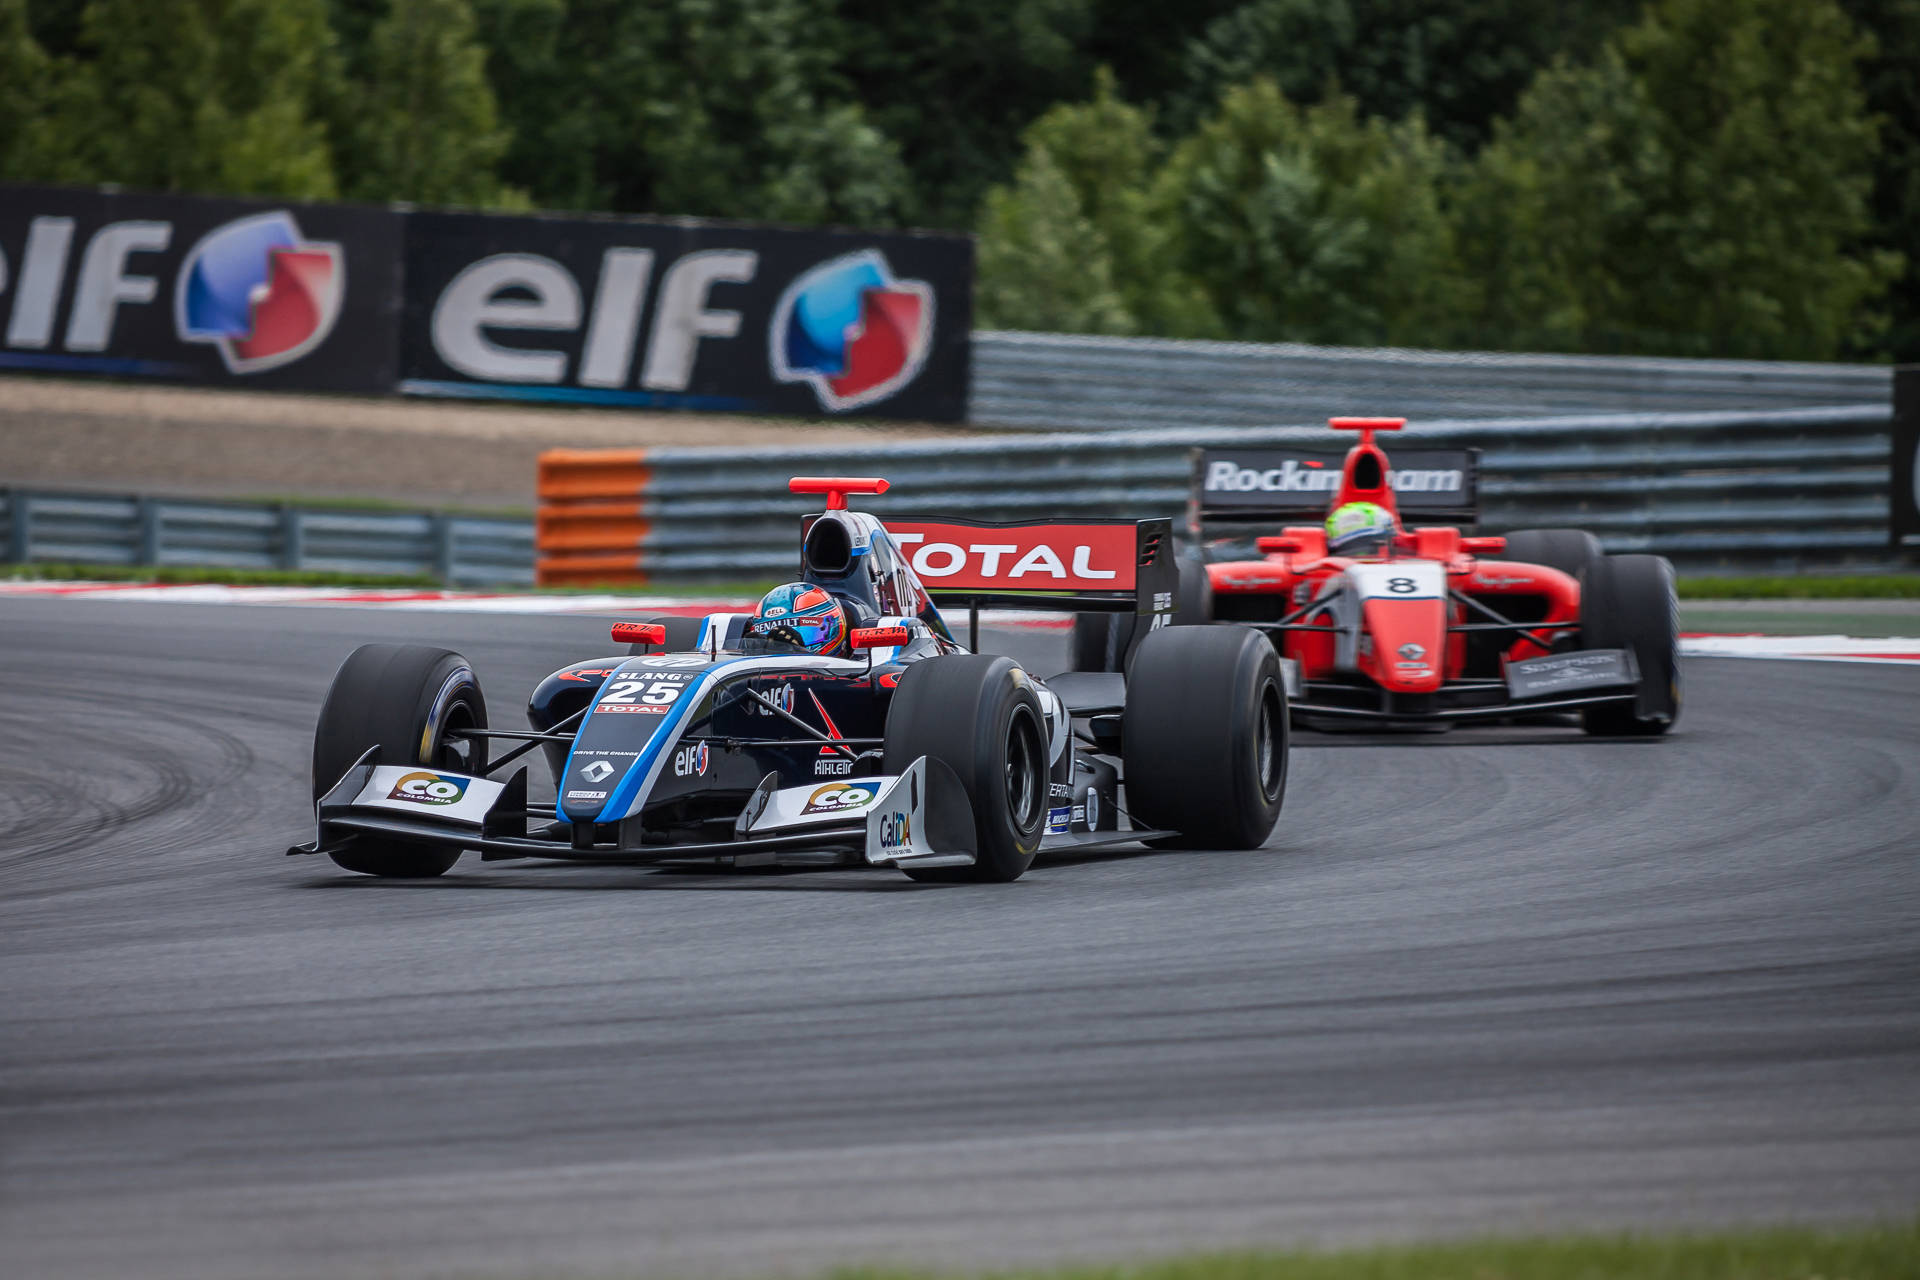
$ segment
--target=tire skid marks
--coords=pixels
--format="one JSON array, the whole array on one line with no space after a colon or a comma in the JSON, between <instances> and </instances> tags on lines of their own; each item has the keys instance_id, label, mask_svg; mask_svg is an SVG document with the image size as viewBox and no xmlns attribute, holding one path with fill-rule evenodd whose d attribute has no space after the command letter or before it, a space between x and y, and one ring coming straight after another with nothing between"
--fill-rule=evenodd
<instances>
[{"instance_id":1,"label":"tire skid marks","mask_svg":"<svg viewBox=\"0 0 1920 1280\"><path fill-rule=\"evenodd\" d=\"M18 824L0 830L0 861L17 877L23 867L50 860L112 860L116 880L148 872L147 855L166 854L247 826L252 815L216 794L246 779L256 755L240 736L212 722L207 701L97 685L47 684L12 712L38 726L33 737L46 745L46 753L26 752L8 759L28 763L21 790L44 797ZM129 860L124 850L105 852L99 847L103 838L137 829L141 857ZM31 878L14 881L13 889L33 888Z\"/></svg>"}]
</instances>

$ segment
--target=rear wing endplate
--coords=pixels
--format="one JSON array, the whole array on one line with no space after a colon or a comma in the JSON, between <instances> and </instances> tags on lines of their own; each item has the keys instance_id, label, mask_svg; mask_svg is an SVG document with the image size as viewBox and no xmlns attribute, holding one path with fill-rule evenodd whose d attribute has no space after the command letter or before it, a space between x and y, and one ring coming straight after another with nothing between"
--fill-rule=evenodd
<instances>
[{"instance_id":1,"label":"rear wing endplate","mask_svg":"<svg viewBox=\"0 0 1920 1280\"><path fill-rule=\"evenodd\" d=\"M1319 451L1280 446L1216 447L1195 450L1190 521L1197 532L1232 525L1256 525L1323 520L1340 486L1346 451ZM1390 480L1397 506L1406 524L1426 522L1471 525L1477 520L1478 448L1456 449L1394 449L1391 459Z\"/></svg>"}]
</instances>

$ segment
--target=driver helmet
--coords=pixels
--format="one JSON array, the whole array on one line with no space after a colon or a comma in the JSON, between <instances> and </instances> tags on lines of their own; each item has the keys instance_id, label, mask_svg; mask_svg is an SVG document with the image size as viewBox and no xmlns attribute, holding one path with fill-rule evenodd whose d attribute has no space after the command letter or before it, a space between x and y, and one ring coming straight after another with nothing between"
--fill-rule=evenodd
<instances>
[{"instance_id":1,"label":"driver helmet","mask_svg":"<svg viewBox=\"0 0 1920 1280\"><path fill-rule=\"evenodd\" d=\"M1329 554L1350 557L1363 557L1383 554L1390 544L1395 532L1394 517L1383 506L1369 502L1350 502L1335 509L1326 520L1326 540Z\"/></svg>"},{"instance_id":2,"label":"driver helmet","mask_svg":"<svg viewBox=\"0 0 1920 1280\"><path fill-rule=\"evenodd\" d=\"M848 638L849 626L846 612L841 603L825 589L809 583L797 582L777 586L763 598L747 626L746 634L780 641L800 647L817 654L833 654L843 648Z\"/></svg>"}]
</instances>

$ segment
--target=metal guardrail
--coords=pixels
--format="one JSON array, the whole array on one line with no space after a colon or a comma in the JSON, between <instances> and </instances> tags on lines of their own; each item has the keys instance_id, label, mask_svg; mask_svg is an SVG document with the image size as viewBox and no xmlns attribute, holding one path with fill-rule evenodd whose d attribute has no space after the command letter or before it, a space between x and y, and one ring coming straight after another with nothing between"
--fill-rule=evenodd
<instances>
[{"instance_id":1,"label":"metal guardrail","mask_svg":"<svg viewBox=\"0 0 1920 1280\"><path fill-rule=\"evenodd\" d=\"M531 522L422 512L370 512L11 489L0 491L0 562L316 571L371 575L428 575L454 586L532 585L533 533Z\"/></svg>"},{"instance_id":2,"label":"metal guardrail","mask_svg":"<svg viewBox=\"0 0 1920 1280\"><path fill-rule=\"evenodd\" d=\"M791 474L876 474L892 481L892 492L862 503L879 514L958 515L987 520L1179 514L1187 509L1192 453L1200 444L1332 443L1321 429L1123 431L827 449L661 449L615 453L595 486L591 451L567 455L574 473L541 503L540 580L562 582L767 578L796 570L799 521L817 499L789 496L784 487ZM1893 563L1888 544L1889 404L1764 412L1605 415L1470 422L1415 422L1396 443L1480 447L1482 531L1571 526L1589 529L1612 551L1655 551L1689 570L1760 570Z\"/></svg>"},{"instance_id":3,"label":"metal guardrail","mask_svg":"<svg viewBox=\"0 0 1920 1280\"><path fill-rule=\"evenodd\" d=\"M780 577L796 570L799 522L818 500L787 494L786 479L797 473L883 474L894 489L863 504L885 515L960 515L987 520L1178 515L1187 509L1193 451L1203 444L1330 443L1324 428L1128 431L996 439L966 438L875 447L738 451L686 448L570 454L575 470L541 511L541 579L554 582L662 582ZM1653 550L1694 571L1887 565L1896 561L1888 545L1890 406L1883 404L1767 412L1607 415L1472 422L1414 422L1404 443L1481 447L1481 530L1574 526L1590 529L1613 551ZM457 586L527 586L535 580L535 528L530 522L424 513L352 512L250 504L0 489L0 561L312 570L365 574L431 575Z\"/></svg>"},{"instance_id":4,"label":"metal guardrail","mask_svg":"<svg viewBox=\"0 0 1920 1280\"><path fill-rule=\"evenodd\" d=\"M1882 366L1752 361L1371 349L979 331L973 337L969 420L981 425L1047 431L1117 428L1147 422L1172 426L1257 427L1280 423L1315 424L1330 416L1387 412L1418 419L1490 419L1596 413L1728 411L1889 403L1892 370Z\"/></svg>"}]
</instances>

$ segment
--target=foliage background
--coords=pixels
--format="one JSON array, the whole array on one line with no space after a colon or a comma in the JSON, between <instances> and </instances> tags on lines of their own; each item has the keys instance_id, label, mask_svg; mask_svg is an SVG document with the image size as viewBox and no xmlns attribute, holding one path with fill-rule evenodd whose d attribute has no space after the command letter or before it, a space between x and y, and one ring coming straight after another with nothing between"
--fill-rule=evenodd
<instances>
[{"instance_id":1,"label":"foliage background","mask_svg":"<svg viewBox=\"0 0 1920 1280\"><path fill-rule=\"evenodd\" d=\"M0 0L0 178L308 198L703 215L810 224L913 225L978 231L982 321L1014 328L1337 343L1804 358L1920 359L1920 0L1109 0L323 0Z\"/></svg>"}]
</instances>

